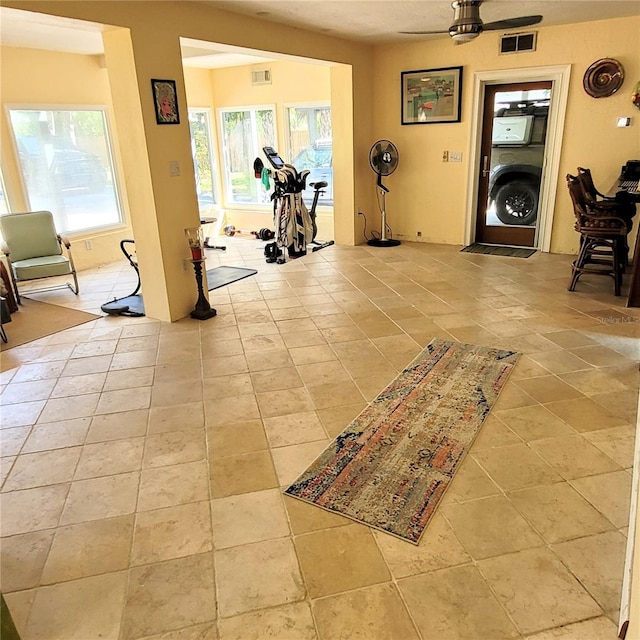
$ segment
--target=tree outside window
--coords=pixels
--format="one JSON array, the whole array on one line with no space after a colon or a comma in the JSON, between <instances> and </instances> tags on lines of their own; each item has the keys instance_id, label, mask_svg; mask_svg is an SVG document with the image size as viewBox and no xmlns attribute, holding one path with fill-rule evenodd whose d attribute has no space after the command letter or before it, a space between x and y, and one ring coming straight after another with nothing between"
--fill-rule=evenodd
<instances>
[{"instance_id":1,"label":"tree outside window","mask_svg":"<svg viewBox=\"0 0 640 640\"><path fill-rule=\"evenodd\" d=\"M223 137L224 174L227 188L227 199L234 204L266 204L270 202L270 196L259 179L255 179L253 165L255 158L259 156L268 164L261 148L267 146L276 147L275 109L270 108L221 109L221 126Z\"/></svg>"},{"instance_id":2,"label":"tree outside window","mask_svg":"<svg viewBox=\"0 0 640 640\"><path fill-rule=\"evenodd\" d=\"M189 121L191 137L191 142L194 165L199 211L201 217L211 216L218 202L215 180L213 150L210 133L210 115L208 110L189 109Z\"/></svg>"}]
</instances>

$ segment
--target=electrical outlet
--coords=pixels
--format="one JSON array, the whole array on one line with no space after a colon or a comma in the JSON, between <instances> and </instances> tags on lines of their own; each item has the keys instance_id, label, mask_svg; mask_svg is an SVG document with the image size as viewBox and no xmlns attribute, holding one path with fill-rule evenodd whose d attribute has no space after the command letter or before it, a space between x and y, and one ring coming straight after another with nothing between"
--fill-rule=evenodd
<instances>
[{"instance_id":1,"label":"electrical outlet","mask_svg":"<svg viewBox=\"0 0 640 640\"><path fill-rule=\"evenodd\" d=\"M417 232L417 237L422 237L422 232L420 231Z\"/></svg>"},{"instance_id":2,"label":"electrical outlet","mask_svg":"<svg viewBox=\"0 0 640 640\"><path fill-rule=\"evenodd\" d=\"M444 162L448 162L449 160L449 153L446 149L442 154L442 161Z\"/></svg>"},{"instance_id":3,"label":"electrical outlet","mask_svg":"<svg viewBox=\"0 0 640 640\"><path fill-rule=\"evenodd\" d=\"M452 151L450 152L449 153L449 162L462 162L462 152Z\"/></svg>"},{"instance_id":4,"label":"electrical outlet","mask_svg":"<svg viewBox=\"0 0 640 640\"><path fill-rule=\"evenodd\" d=\"M92 250L92 242L90 239L86 239L84 243L85 245L85 250Z\"/></svg>"}]
</instances>

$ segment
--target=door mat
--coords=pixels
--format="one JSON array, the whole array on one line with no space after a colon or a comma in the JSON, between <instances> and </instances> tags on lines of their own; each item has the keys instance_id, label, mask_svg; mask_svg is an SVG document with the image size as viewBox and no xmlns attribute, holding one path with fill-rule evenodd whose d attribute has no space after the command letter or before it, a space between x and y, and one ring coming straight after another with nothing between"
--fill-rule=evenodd
<instances>
[{"instance_id":1,"label":"door mat","mask_svg":"<svg viewBox=\"0 0 640 640\"><path fill-rule=\"evenodd\" d=\"M501 246L478 243L474 243L460 250L463 252L478 253L482 254L512 257L527 258L536 253L536 249L519 247Z\"/></svg>"},{"instance_id":2,"label":"door mat","mask_svg":"<svg viewBox=\"0 0 640 640\"><path fill-rule=\"evenodd\" d=\"M226 266L220 266L206 271L207 282L209 291L225 286L231 283L256 274L257 270L246 268Z\"/></svg>"},{"instance_id":3,"label":"door mat","mask_svg":"<svg viewBox=\"0 0 640 640\"><path fill-rule=\"evenodd\" d=\"M434 339L414 361L362 411L332 443L284 493L417 544L427 524L505 383L519 356L516 352L438 339Z\"/></svg>"}]
</instances>

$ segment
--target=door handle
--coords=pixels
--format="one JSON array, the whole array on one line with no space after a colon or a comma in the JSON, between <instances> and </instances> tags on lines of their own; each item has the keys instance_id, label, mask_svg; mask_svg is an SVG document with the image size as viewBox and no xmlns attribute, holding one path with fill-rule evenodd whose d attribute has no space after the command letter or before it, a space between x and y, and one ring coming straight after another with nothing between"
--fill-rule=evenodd
<instances>
[{"instance_id":1,"label":"door handle","mask_svg":"<svg viewBox=\"0 0 640 640\"><path fill-rule=\"evenodd\" d=\"M488 176L489 172L489 168L488 167L489 163L489 159L488 155L483 157L483 162L482 177L485 178Z\"/></svg>"}]
</instances>

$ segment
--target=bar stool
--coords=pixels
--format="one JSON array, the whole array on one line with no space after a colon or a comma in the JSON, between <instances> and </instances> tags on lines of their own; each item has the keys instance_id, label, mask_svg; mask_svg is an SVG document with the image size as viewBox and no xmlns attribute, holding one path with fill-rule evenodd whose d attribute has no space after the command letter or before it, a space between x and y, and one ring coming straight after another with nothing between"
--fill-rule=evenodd
<instances>
[{"instance_id":1,"label":"bar stool","mask_svg":"<svg viewBox=\"0 0 640 640\"><path fill-rule=\"evenodd\" d=\"M636 205L626 192L621 191L614 196L608 196L600 192L595 186L591 172L589 168L577 167L578 173L577 177L580 183L586 202L602 211L607 211L612 215L616 215L627 220L629 225L629 232L631 231L633 222L632 220L636 213ZM629 262L629 247L625 238L625 260L622 267L625 268Z\"/></svg>"},{"instance_id":2,"label":"bar stool","mask_svg":"<svg viewBox=\"0 0 640 640\"><path fill-rule=\"evenodd\" d=\"M621 292L622 276L626 259L627 235L631 227L630 220L615 214L615 209L600 208L586 201L579 178L568 173L566 180L576 220L574 227L580 234L580 250L577 258L572 264L572 273L568 291L574 291L579 278L584 274L613 276L615 296L619 296Z\"/></svg>"},{"instance_id":3,"label":"bar stool","mask_svg":"<svg viewBox=\"0 0 640 640\"><path fill-rule=\"evenodd\" d=\"M603 206L607 208L614 208L618 210L618 216L629 218L633 218L636 213L636 207L633 201L625 191L620 191L614 196L608 196L600 192L595 186L591 172L589 168L577 167L578 173L577 177L580 182L584 196L588 203L598 206Z\"/></svg>"}]
</instances>

